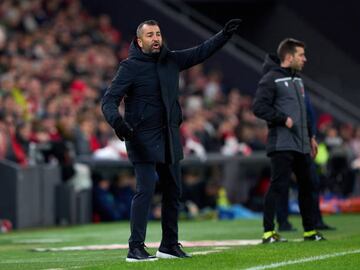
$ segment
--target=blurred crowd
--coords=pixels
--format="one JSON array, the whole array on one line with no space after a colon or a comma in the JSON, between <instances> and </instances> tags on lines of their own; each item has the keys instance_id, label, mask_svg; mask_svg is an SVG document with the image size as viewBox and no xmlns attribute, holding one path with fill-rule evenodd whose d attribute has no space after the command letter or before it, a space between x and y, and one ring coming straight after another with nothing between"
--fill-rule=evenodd
<instances>
[{"instance_id":1,"label":"blurred crowd","mask_svg":"<svg viewBox=\"0 0 360 270\"><path fill-rule=\"evenodd\" d=\"M90 155L101 149L95 156L103 157L126 158L125 148L117 145L117 140L113 140L114 134L102 116L99 103L104 90L109 83L120 61L127 57L128 42L122 40L121 32L112 26L110 18L106 15L95 17L89 15L82 9L79 1L65 0L44 1L40 0L24 1L5 0L0 3L0 114L1 131L0 157L25 165L32 161L29 153L31 143L42 144L57 142L70 142L76 155ZM182 74L180 83L182 91L181 103L184 109L184 123L182 127L183 142L187 155L193 152L205 158L206 152L222 152L226 154L234 154L240 152L248 154L253 150L264 149L266 134L266 125L257 120L250 111L251 97L242 95L238 89L229 89L223 85L221 71L204 72L203 67L200 65ZM102 149L110 145L113 152Z\"/></svg>"},{"instance_id":2,"label":"blurred crowd","mask_svg":"<svg viewBox=\"0 0 360 270\"><path fill-rule=\"evenodd\" d=\"M115 137L113 131L103 118L99 105L103 93L113 76L120 61L126 58L130 41L123 40L121 32L113 27L110 17L106 15L92 16L85 11L78 0L2 0L0 4L0 159L7 159L25 166L32 163L51 162L61 164L63 181L73 176L76 170L73 165L79 156L92 156L96 158L126 159L125 145ZM184 116L181 132L185 155L194 154L205 160L207 153L214 152L230 155L251 155L252 151L265 150L267 131L266 123L256 118L251 112L252 96L244 95L240 89L230 87L225 84L220 70L205 70L204 65L199 65L181 74L180 83L181 94L180 101ZM319 117L318 130L321 144L320 154L317 160L319 171L327 179L333 179L333 189L339 189L336 181L341 177L353 180L340 188L340 192L346 196L352 191L356 176L355 171L360 168L360 127L337 123L329 114L324 114ZM337 165L342 168L334 170ZM339 162L335 157L341 157Z\"/></svg>"},{"instance_id":3,"label":"blurred crowd","mask_svg":"<svg viewBox=\"0 0 360 270\"><path fill-rule=\"evenodd\" d=\"M104 15L97 18L90 16L82 10L79 1L65 1L59 0L43 1L39 0L29 1L1 1L0 8L0 127L0 158L5 158L19 163L23 165L33 162L30 144L47 145L51 150L53 144L65 144L69 142L73 147L73 152L77 155L87 155L106 145L108 140L114 134L104 120L100 111L99 104L101 92L106 86L114 72L121 56L115 55L121 51L121 33L111 26L110 18ZM57 157L49 155L49 159Z\"/></svg>"}]
</instances>

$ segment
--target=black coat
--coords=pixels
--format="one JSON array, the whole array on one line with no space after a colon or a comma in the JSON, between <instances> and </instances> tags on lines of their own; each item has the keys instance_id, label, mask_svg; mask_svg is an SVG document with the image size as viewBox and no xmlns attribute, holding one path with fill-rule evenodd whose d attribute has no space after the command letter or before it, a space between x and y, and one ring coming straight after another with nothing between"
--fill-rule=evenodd
<instances>
[{"instance_id":1,"label":"black coat","mask_svg":"<svg viewBox=\"0 0 360 270\"><path fill-rule=\"evenodd\" d=\"M129 159L133 162L160 162L173 163L183 159L183 154L179 129L182 119L181 108L178 101L179 91L179 72L202 62L218 50L230 39L222 31L198 46L184 50L170 51L164 46L157 57L144 54L134 40L131 45L128 59L122 61L116 75L112 81L102 100L102 110L107 121L114 128L117 122L125 120L134 128L134 136L126 144ZM119 114L118 107L124 96L125 108L124 120Z\"/></svg>"},{"instance_id":2,"label":"black coat","mask_svg":"<svg viewBox=\"0 0 360 270\"><path fill-rule=\"evenodd\" d=\"M313 134L312 129L311 116L308 115L309 111L306 106L304 85L300 76L289 69L280 67L280 60L275 56L267 55L264 65L264 75L259 83L253 105L253 111L256 116L267 121L269 129L268 137L267 150L268 154L275 151L294 151L306 154L310 152L310 139ZM294 123L293 127L290 129L285 126L287 116L291 117Z\"/></svg>"}]
</instances>

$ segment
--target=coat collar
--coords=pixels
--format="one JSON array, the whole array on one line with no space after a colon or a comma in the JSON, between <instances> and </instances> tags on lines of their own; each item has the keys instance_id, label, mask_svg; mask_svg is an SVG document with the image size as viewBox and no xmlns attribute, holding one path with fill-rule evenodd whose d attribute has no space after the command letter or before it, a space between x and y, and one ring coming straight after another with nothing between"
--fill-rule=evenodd
<instances>
[{"instance_id":1,"label":"coat collar","mask_svg":"<svg viewBox=\"0 0 360 270\"><path fill-rule=\"evenodd\" d=\"M263 74L265 74L272 70L278 71L282 73L287 76L296 77L298 77L299 76L296 71L295 71L290 68L284 68L280 66L280 60L276 55L272 54L267 54L263 65Z\"/></svg>"}]
</instances>

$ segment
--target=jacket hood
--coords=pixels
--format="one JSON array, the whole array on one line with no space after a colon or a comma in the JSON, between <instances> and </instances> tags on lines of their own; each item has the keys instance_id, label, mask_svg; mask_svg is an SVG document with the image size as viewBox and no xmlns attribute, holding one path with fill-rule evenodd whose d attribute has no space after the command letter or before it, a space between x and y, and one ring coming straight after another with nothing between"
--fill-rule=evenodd
<instances>
[{"instance_id":1,"label":"jacket hood","mask_svg":"<svg viewBox=\"0 0 360 270\"><path fill-rule=\"evenodd\" d=\"M168 51L167 47L163 44L160 53L152 54L147 54L143 52L142 51L138 44L136 40L136 38L134 38L130 45L129 50L129 54L128 58L131 59L136 59L141 61L152 62L156 62L160 59L161 60L166 55Z\"/></svg>"},{"instance_id":2,"label":"jacket hood","mask_svg":"<svg viewBox=\"0 0 360 270\"><path fill-rule=\"evenodd\" d=\"M269 72L270 71L278 71L288 76L294 76L297 74L290 68L284 68L280 66L280 60L276 55L272 54L267 54L264 61L263 66L263 74L265 74Z\"/></svg>"}]
</instances>

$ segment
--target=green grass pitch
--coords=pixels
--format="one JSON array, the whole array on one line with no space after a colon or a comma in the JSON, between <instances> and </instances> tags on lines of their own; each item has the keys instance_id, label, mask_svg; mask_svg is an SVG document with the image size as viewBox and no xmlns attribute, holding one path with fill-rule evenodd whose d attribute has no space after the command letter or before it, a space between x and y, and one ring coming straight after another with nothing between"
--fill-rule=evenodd
<instances>
[{"instance_id":1,"label":"green grass pitch","mask_svg":"<svg viewBox=\"0 0 360 270\"><path fill-rule=\"evenodd\" d=\"M24 270L101 269L160 269L204 269L208 270L243 269L259 270L264 269L314 269L318 270L327 269L360 269L360 215L334 215L334 216L325 217L326 221L338 230L322 232L329 241L319 242L301 242L302 234L300 217L292 217L291 222L298 228L297 232L284 233L283 235L289 239L289 243L281 243L266 245L233 246L221 249L217 247L193 247L184 248L188 252L196 254L191 259L175 260L159 260L154 262L126 263L125 258L127 253L127 249L115 250L99 250L57 251L39 252L33 250L37 248L54 248L72 246L119 244L126 244L129 233L129 226L128 222L86 225L82 226L19 230L6 234L0 234L0 270L7 270L19 269ZM180 229L180 239L187 241L212 240L260 239L262 235L261 219L254 220L216 221L181 221L179 225ZM158 242L161 237L160 222L150 222L148 227L147 242ZM147 250L153 254L157 251L154 247ZM201 251L214 253L199 254Z\"/></svg>"}]
</instances>

